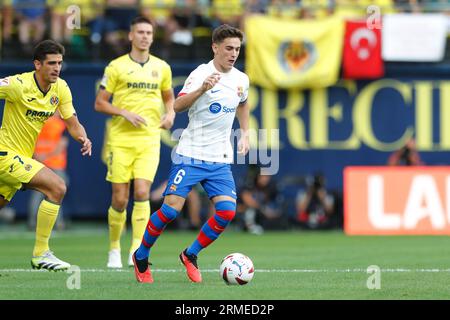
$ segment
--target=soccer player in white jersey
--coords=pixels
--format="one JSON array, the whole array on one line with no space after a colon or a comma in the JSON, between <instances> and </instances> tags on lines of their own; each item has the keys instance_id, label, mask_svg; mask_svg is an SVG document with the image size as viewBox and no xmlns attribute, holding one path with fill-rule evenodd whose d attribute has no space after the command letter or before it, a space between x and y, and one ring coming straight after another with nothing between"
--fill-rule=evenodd
<instances>
[{"instance_id":1,"label":"soccer player in white jersey","mask_svg":"<svg viewBox=\"0 0 450 320\"><path fill-rule=\"evenodd\" d=\"M233 159L233 152L230 140L230 136L235 116L237 116L242 133L238 146L238 152L244 155L248 152L249 146L248 134L249 108L247 104L249 81L248 76L233 67L239 55L243 34L240 30L228 25L221 25L213 31L212 40L213 60L196 68L189 76L175 101L174 108L177 113L189 110L189 122L180 139L173 162L167 187L164 193L164 202L161 208L152 214L148 222L140 247L133 255L137 282L152 283L153 281L148 261L151 248L168 223L175 219L182 209L188 194L194 185L200 182L215 206L217 212L203 226L195 241L187 248L181 252L179 257L186 269L187 275L192 282L201 282L202 278L197 263L197 254L217 239L234 217L236 208L236 196L235 185L230 166Z\"/></svg>"}]
</instances>

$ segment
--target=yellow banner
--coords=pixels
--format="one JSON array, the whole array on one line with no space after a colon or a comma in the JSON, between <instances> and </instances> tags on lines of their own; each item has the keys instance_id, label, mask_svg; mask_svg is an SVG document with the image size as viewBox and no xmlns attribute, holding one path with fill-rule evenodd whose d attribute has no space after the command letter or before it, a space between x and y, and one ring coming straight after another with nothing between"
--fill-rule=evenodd
<instances>
[{"instance_id":1,"label":"yellow banner","mask_svg":"<svg viewBox=\"0 0 450 320\"><path fill-rule=\"evenodd\" d=\"M261 16L247 17L245 27L247 40L246 55L246 71L252 83L270 89L305 89L326 87L335 84L338 79L341 62L344 31L344 21L339 18L330 18L314 21L285 20Z\"/></svg>"}]
</instances>

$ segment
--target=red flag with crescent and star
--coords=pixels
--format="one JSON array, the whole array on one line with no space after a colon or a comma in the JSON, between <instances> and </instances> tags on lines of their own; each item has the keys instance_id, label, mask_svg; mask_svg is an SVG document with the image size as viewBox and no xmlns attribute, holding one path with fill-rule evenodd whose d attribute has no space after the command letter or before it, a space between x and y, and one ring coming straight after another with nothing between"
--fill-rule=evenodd
<instances>
[{"instance_id":1,"label":"red flag with crescent and star","mask_svg":"<svg viewBox=\"0 0 450 320\"><path fill-rule=\"evenodd\" d=\"M365 20L363 21L347 21L346 26L344 42L343 61L343 77L347 79L370 79L379 78L384 75L384 63L381 56L381 28L369 28Z\"/></svg>"}]
</instances>

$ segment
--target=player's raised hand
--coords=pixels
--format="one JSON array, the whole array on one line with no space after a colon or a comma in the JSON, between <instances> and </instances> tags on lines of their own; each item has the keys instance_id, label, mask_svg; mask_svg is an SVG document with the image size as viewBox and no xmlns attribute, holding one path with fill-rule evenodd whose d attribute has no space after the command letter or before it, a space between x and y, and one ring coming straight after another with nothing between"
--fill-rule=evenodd
<instances>
[{"instance_id":1,"label":"player's raised hand","mask_svg":"<svg viewBox=\"0 0 450 320\"><path fill-rule=\"evenodd\" d=\"M221 77L219 73L216 72L212 74L205 79L202 85L202 88L204 91L205 92L211 89L219 82L220 78Z\"/></svg>"},{"instance_id":2,"label":"player's raised hand","mask_svg":"<svg viewBox=\"0 0 450 320\"><path fill-rule=\"evenodd\" d=\"M143 124L143 125L147 126L147 123L145 119L137 114L136 114L125 109L123 109L121 113L122 116L131 123L134 127L138 127Z\"/></svg>"},{"instance_id":3,"label":"player's raised hand","mask_svg":"<svg viewBox=\"0 0 450 320\"><path fill-rule=\"evenodd\" d=\"M238 144L238 154L242 155L246 155L248 153L249 149L249 139L248 135L245 135L239 139Z\"/></svg>"},{"instance_id":4,"label":"player's raised hand","mask_svg":"<svg viewBox=\"0 0 450 320\"><path fill-rule=\"evenodd\" d=\"M90 140L86 137L79 137L78 140L82 145L81 152L83 156L87 155L91 156L92 150L92 144Z\"/></svg>"},{"instance_id":5,"label":"player's raised hand","mask_svg":"<svg viewBox=\"0 0 450 320\"><path fill-rule=\"evenodd\" d=\"M159 128L166 129L168 130L169 129L173 126L175 117L175 112L171 112L164 115L161 120Z\"/></svg>"}]
</instances>

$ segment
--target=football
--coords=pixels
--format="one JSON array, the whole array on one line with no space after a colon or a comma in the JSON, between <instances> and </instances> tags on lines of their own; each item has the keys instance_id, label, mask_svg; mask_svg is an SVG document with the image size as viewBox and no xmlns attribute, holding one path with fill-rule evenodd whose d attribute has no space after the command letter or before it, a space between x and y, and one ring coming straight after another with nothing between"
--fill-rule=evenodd
<instances>
[{"instance_id":1,"label":"football","mask_svg":"<svg viewBox=\"0 0 450 320\"><path fill-rule=\"evenodd\" d=\"M254 275L254 268L253 263L251 259L245 255L240 253L231 253L224 258L221 263L220 268L220 275L227 285L244 285L250 282Z\"/></svg>"}]
</instances>

